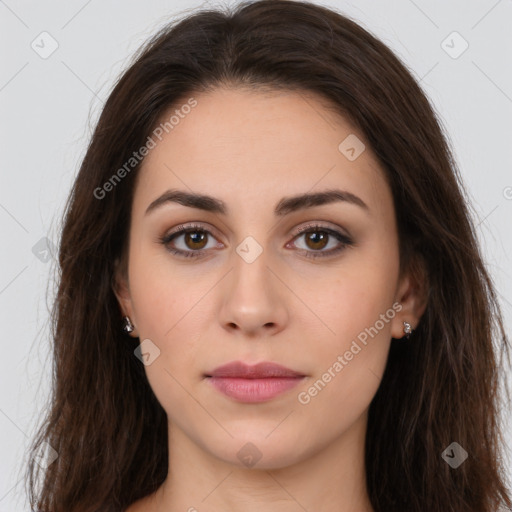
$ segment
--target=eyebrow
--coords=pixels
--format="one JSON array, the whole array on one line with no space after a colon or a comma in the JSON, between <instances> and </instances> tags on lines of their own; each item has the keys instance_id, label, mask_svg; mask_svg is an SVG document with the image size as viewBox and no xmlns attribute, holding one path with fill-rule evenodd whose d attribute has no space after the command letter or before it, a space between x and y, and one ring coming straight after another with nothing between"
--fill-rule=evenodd
<instances>
[{"instance_id":1,"label":"eyebrow","mask_svg":"<svg viewBox=\"0 0 512 512\"><path fill-rule=\"evenodd\" d=\"M338 202L345 202L358 206L367 211L369 211L367 204L359 197L347 191L336 189L329 190L313 193L306 193L282 198L275 207L274 212L275 216L283 216L300 210L331 203ZM177 203L187 207L198 209L218 214L227 215L229 211L228 207L222 200L206 195L186 192L180 190L170 189L157 198L146 209L145 216L169 203Z\"/></svg>"}]
</instances>

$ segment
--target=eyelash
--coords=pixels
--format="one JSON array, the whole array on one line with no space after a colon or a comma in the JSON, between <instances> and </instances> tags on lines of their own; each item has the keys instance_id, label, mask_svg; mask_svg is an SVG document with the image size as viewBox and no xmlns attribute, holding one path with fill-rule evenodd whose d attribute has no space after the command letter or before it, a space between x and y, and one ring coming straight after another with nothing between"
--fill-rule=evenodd
<instances>
[{"instance_id":1,"label":"eyelash","mask_svg":"<svg viewBox=\"0 0 512 512\"><path fill-rule=\"evenodd\" d=\"M305 256L313 259L335 255L347 248L354 245L353 241L347 236L335 230L317 224L313 224L305 227L301 232L294 236L293 241L303 235L318 232L324 233L337 239L341 243L338 248L325 251L301 250L305 252ZM185 251L169 247L169 243L176 238L184 234L198 232L205 233L214 236L211 232L200 225L190 225L185 227L181 226L178 230L159 238L159 242L166 247L167 250L178 257L191 258L197 258L209 250L199 250L195 251L191 250Z\"/></svg>"}]
</instances>

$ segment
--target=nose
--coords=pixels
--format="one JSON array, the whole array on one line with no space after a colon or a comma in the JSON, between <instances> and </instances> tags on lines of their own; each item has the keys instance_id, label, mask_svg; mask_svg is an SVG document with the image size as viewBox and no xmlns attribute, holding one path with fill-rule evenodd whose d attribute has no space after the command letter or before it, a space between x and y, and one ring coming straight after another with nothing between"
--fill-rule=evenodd
<instances>
[{"instance_id":1,"label":"nose","mask_svg":"<svg viewBox=\"0 0 512 512\"><path fill-rule=\"evenodd\" d=\"M253 261L245 259L235 252L233 256L233 267L229 274L224 281L219 317L222 327L232 333L238 331L245 337L264 337L276 334L285 328L289 317L286 305L286 297L290 292L279 276L275 268L271 268L265 250Z\"/></svg>"}]
</instances>

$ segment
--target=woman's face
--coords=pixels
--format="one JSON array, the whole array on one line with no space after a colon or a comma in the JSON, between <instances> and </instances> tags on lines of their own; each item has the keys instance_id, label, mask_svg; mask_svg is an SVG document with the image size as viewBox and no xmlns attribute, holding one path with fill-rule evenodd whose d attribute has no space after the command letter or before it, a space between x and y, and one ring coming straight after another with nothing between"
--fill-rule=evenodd
<instances>
[{"instance_id":1,"label":"woman's face","mask_svg":"<svg viewBox=\"0 0 512 512\"><path fill-rule=\"evenodd\" d=\"M409 279L400 280L397 230L391 192L369 145L355 128L323 106L316 96L293 93L269 93L219 89L193 98L198 102L193 108L175 107L162 118L163 123L178 110L172 129L159 131L138 175L132 209L127 282L119 276L117 295L125 314L129 315L143 344L145 368L152 389L167 414L173 434L186 440L206 455L240 466L256 463L262 468L283 467L307 458L350 434L364 432L367 410L383 376L391 337L403 337L403 320L417 325ZM247 363L274 362L298 373L300 378L249 379L210 377L216 368L234 361ZM154 202L170 191L211 197L192 206L171 200ZM328 201L314 201L314 194L337 191Z\"/></svg>"}]
</instances>

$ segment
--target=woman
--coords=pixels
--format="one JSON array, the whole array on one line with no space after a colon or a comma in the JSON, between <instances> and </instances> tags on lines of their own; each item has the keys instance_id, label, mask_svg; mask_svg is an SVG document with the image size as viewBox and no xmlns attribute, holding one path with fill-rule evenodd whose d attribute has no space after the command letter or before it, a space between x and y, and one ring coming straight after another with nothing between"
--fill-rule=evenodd
<instances>
[{"instance_id":1,"label":"woman","mask_svg":"<svg viewBox=\"0 0 512 512\"><path fill-rule=\"evenodd\" d=\"M456 166L430 104L414 79L389 49L353 21L326 8L305 2L264 0L240 5L230 13L203 10L165 28L147 44L114 88L104 108L70 196L60 246L60 285L54 310L55 384L52 406L32 449L34 454L47 442L59 456L44 469L42 490L35 492L37 466L29 464L31 505L47 512L124 511L327 511L490 512L512 504L503 476L498 410L499 354L510 354L493 285L483 264Z\"/></svg>"}]
</instances>

